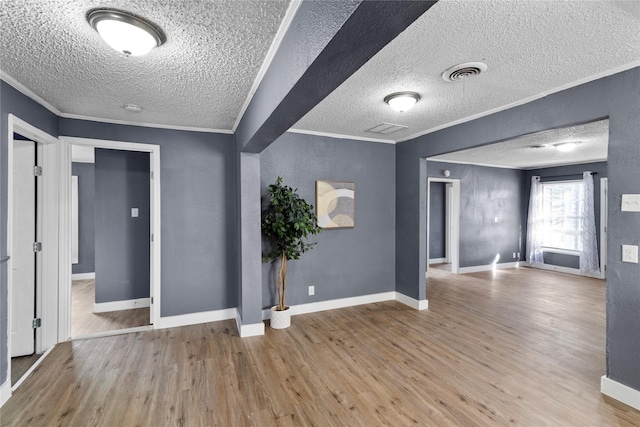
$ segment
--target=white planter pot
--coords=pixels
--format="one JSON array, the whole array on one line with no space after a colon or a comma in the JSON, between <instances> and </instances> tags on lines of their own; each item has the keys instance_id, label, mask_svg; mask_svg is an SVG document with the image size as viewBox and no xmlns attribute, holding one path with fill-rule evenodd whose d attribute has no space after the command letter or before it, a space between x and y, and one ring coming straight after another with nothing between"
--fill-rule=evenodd
<instances>
[{"instance_id":1,"label":"white planter pot","mask_svg":"<svg viewBox=\"0 0 640 427\"><path fill-rule=\"evenodd\" d=\"M291 312L290 307L286 307L284 311L277 311L278 306L271 307L271 315L270 324L271 328L276 329L284 329L289 327L291 323Z\"/></svg>"}]
</instances>

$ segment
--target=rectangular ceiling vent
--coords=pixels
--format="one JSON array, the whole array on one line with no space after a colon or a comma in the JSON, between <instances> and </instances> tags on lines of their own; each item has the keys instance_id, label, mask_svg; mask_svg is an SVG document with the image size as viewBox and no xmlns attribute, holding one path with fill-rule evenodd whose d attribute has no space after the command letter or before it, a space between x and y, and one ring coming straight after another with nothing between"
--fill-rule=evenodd
<instances>
[{"instance_id":1,"label":"rectangular ceiling vent","mask_svg":"<svg viewBox=\"0 0 640 427\"><path fill-rule=\"evenodd\" d=\"M382 123L371 128L365 131L375 133L387 135L408 128L407 126L400 125L388 123Z\"/></svg>"}]
</instances>

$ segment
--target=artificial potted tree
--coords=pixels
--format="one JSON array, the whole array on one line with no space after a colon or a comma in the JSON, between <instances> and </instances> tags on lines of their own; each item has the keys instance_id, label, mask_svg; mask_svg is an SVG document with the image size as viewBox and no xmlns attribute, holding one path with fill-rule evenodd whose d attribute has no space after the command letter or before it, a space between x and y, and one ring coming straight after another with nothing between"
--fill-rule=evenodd
<instances>
[{"instance_id":1,"label":"artificial potted tree","mask_svg":"<svg viewBox=\"0 0 640 427\"><path fill-rule=\"evenodd\" d=\"M310 243L306 241L309 235L318 235L322 230L317 224L317 218L313 211L313 206L309 204L297 194L297 190L282 184L282 178L278 177L275 183L269 186L268 205L263 213L262 224L262 231L269 241L270 246L268 252L263 258L263 262L271 262L280 260L281 264L277 276L278 305L271 308L271 327L277 329L287 328L290 324L290 309L285 304L287 262L293 259L297 260L304 253L314 247L316 243Z\"/></svg>"}]
</instances>

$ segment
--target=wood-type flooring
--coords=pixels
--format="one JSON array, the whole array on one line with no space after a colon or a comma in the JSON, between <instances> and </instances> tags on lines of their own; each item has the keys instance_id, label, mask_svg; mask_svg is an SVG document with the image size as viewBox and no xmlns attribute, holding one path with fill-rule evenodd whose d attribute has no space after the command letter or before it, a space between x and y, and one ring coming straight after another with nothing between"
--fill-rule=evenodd
<instances>
[{"instance_id":1,"label":"wood-type flooring","mask_svg":"<svg viewBox=\"0 0 640 427\"><path fill-rule=\"evenodd\" d=\"M264 336L240 339L233 320L63 343L58 345L2 408L1 426L411 426L640 426L640 413L600 394L600 378L605 372L605 281L525 268L453 276L433 268L427 280L428 310L418 311L392 301L295 316L288 330L267 329Z\"/></svg>"}]
</instances>

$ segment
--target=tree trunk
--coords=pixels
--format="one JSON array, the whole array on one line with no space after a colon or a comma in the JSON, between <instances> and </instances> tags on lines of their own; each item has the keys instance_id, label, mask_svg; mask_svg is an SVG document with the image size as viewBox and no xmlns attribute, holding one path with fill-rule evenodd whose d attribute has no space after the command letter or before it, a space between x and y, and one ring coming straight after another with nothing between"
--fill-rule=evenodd
<instances>
[{"instance_id":1,"label":"tree trunk","mask_svg":"<svg viewBox=\"0 0 640 427\"><path fill-rule=\"evenodd\" d=\"M279 305L278 310L281 311L285 310L285 301L286 285L287 263L287 259L285 251L283 249L282 253L281 264L278 275L278 287Z\"/></svg>"}]
</instances>

